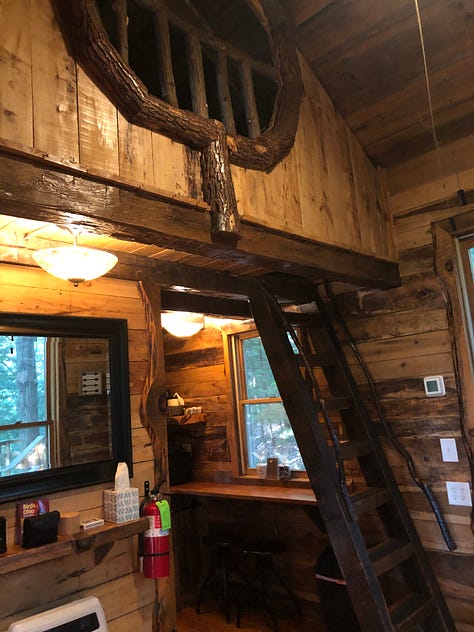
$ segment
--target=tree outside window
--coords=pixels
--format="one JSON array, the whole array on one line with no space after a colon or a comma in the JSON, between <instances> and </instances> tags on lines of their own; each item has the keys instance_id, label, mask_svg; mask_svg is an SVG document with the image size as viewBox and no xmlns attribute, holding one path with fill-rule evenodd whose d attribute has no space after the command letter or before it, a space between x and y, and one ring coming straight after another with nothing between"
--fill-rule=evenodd
<instances>
[{"instance_id":1,"label":"tree outside window","mask_svg":"<svg viewBox=\"0 0 474 632\"><path fill-rule=\"evenodd\" d=\"M258 463L266 463L267 457L278 457L280 464L288 465L293 470L304 470L304 465L268 361L261 340L256 331L233 335L234 354L234 373L236 377L236 393L243 465L246 472L255 468Z\"/></svg>"},{"instance_id":2,"label":"tree outside window","mask_svg":"<svg viewBox=\"0 0 474 632\"><path fill-rule=\"evenodd\" d=\"M0 476L8 476L14 474L41 470L49 467L49 437L47 417L46 388L46 338L31 336L0 336Z\"/></svg>"}]
</instances>

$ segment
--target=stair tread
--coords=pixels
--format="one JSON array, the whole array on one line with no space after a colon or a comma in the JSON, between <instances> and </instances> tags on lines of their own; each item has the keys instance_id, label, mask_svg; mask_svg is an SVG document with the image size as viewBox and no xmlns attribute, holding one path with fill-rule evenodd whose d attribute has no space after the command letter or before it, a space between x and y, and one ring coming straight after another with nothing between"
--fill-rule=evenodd
<instances>
[{"instance_id":1,"label":"stair tread","mask_svg":"<svg viewBox=\"0 0 474 632\"><path fill-rule=\"evenodd\" d=\"M353 398L349 396L350 397L338 396L337 397L331 396L323 396L321 400L315 399L314 401L317 407L322 406L325 408L328 413L338 413L341 411L345 411L350 410L353 406Z\"/></svg>"},{"instance_id":2,"label":"stair tread","mask_svg":"<svg viewBox=\"0 0 474 632\"><path fill-rule=\"evenodd\" d=\"M392 622L396 630L410 629L415 624L425 619L428 615L432 613L435 607L434 601L430 595L415 593L410 593L390 606L389 610Z\"/></svg>"},{"instance_id":3,"label":"stair tread","mask_svg":"<svg viewBox=\"0 0 474 632\"><path fill-rule=\"evenodd\" d=\"M388 539L369 549L369 554L376 574L380 575L397 566L411 557L413 553L413 546L411 542L397 539Z\"/></svg>"},{"instance_id":4,"label":"stair tread","mask_svg":"<svg viewBox=\"0 0 474 632\"><path fill-rule=\"evenodd\" d=\"M333 354L325 353L318 352L318 353L309 354L305 354L305 358L304 360L301 354L295 354L300 367L306 366L306 361L311 369L322 367L336 366L337 363Z\"/></svg>"},{"instance_id":5,"label":"stair tread","mask_svg":"<svg viewBox=\"0 0 474 632\"><path fill-rule=\"evenodd\" d=\"M340 341L341 329L333 326L326 303L318 287L313 295L319 314L319 323L313 314L281 315L277 303L264 293L255 292L250 298L252 311L295 433L301 443L300 448L314 467L309 467L309 474L317 478L315 486L320 504L320 514L325 524L330 541L339 545L338 562L347 581L350 594L358 595L353 604L359 618L365 617L367 629L389 629L408 632L437 612L447 631L453 629L449 611L417 538L415 529L406 510L383 449L383 442L378 446L377 435L387 434L383 424L374 420L365 405L365 399L353 374L352 360L345 358L345 341ZM354 436L355 440L342 442L341 457L345 459L368 455L375 458L360 458L360 468L369 486L350 495L349 512L343 500L347 499L347 487L342 490L344 498L334 495L335 475L318 477L318 458L325 465L329 447L326 417L331 417L334 409L338 410L332 421L340 439ZM391 577L386 575L377 582L376 577L384 574L409 560L411 556L425 594L413 593L388 606L387 597L401 585L396 581L393 587L389 586ZM388 533L401 534L401 539L413 533L413 542L388 538L368 551L365 547L367 521L360 518L362 514L374 512L383 507L378 517ZM289 320L300 325L300 335L306 359L288 348L288 324ZM322 416L315 396L318 392L327 409ZM328 460L327 467L335 465ZM323 364L327 360L331 366Z\"/></svg>"},{"instance_id":6,"label":"stair tread","mask_svg":"<svg viewBox=\"0 0 474 632\"><path fill-rule=\"evenodd\" d=\"M390 500L390 493L387 488L375 487L369 487L369 488L351 495L352 503L357 513L360 514L375 509Z\"/></svg>"},{"instance_id":7,"label":"stair tread","mask_svg":"<svg viewBox=\"0 0 474 632\"><path fill-rule=\"evenodd\" d=\"M340 443L340 454L343 459L348 460L360 456L371 454L373 450L370 441L364 440L348 440Z\"/></svg>"}]
</instances>

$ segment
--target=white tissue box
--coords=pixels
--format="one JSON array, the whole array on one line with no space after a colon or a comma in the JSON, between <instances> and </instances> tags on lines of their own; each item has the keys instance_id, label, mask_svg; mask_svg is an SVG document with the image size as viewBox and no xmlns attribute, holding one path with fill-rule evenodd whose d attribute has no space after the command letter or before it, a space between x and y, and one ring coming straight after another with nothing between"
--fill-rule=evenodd
<instances>
[{"instance_id":1,"label":"white tissue box","mask_svg":"<svg viewBox=\"0 0 474 632\"><path fill-rule=\"evenodd\" d=\"M120 523L139 518L139 489L131 487L130 488L119 490L112 489L104 490L104 517L106 521Z\"/></svg>"}]
</instances>

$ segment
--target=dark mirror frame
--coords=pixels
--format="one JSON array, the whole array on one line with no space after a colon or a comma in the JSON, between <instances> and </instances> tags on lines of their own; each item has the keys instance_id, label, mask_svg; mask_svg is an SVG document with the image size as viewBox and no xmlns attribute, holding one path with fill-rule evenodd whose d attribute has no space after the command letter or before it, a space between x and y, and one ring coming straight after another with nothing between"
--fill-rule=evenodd
<instances>
[{"instance_id":1,"label":"dark mirror frame","mask_svg":"<svg viewBox=\"0 0 474 632\"><path fill-rule=\"evenodd\" d=\"M112 459L56 468L33 473L14 475L0 478L0 503L30 497L97 484L114 480L117 462L127 462L130 476L133 476L131 435L130 397L128 351L128 335L127 320L117 319L0 313L0 334L19 335L58 336L80 338L107 338L109 346Z\"/></svg>"}]
</instances>

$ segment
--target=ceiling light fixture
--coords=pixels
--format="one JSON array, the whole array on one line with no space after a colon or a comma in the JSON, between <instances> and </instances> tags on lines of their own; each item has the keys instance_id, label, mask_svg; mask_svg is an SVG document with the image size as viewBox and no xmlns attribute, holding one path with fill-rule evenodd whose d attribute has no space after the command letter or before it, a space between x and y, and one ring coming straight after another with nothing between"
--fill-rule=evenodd
<instances>
[{"instance_id":1,"label":"ceiling light fixture","mask_svg":"<svg viewBox=\"0 0 474 632\"><path fill-rule=\"evenodd\" d=\"M161 324L169 333L176 337L191 337L204 328L204 318L203 314L184 312L163 312L161 315Z\"/></svg>"},{"instance_id":2,"label":"ceiling light fixture","mask_svg":"<svg viewBox=\"0 0 474 632\"><path fill-rule=\"evenodd\" d=\"M104 275L116 265L118 259L114 254L107 252L77 245L77 237L82 229L75 227L68 227L74 238L74 244L66 246L43 249L37 251L32 254L34 261L47 272L54 276L71 282L76 287L83 281L95 279Z\"/></svg>"}]
</instances>

